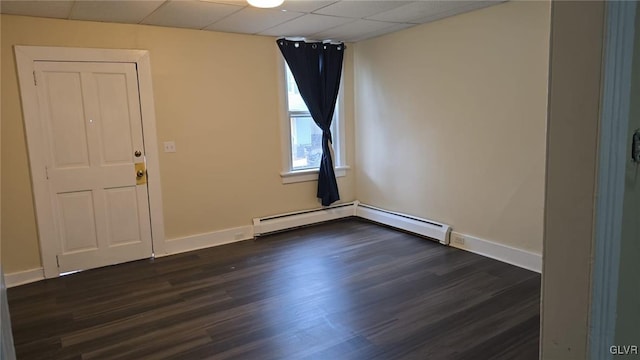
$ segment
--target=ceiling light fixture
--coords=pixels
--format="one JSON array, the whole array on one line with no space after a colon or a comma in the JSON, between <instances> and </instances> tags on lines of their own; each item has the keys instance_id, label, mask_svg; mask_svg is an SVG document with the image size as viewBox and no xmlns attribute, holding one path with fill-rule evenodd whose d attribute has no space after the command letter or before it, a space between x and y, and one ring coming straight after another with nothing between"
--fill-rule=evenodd
<instances>
[{"instance_id":1,"label":"ceiling light fixture","mask_svg":"<svg viewBox=\"0 0 640 360\"><path fill-rule=\"evenodd\" d=\"M252 6L260 8L272 8L280 6L284 1L285 0L247 0L248 3Z\"/></svg>"}]
</instances>

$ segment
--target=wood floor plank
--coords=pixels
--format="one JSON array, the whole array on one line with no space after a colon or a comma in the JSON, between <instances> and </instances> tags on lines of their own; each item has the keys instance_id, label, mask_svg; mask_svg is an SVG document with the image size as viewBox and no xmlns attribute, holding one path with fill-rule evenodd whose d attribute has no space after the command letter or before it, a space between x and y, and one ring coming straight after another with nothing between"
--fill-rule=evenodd
<instances>
[{"instance_id":1,"label":"wood floor plank","mask_svg":"<svg viewBox=\"0 0 640 360\"><path fill-rule=\"evenodd\" d=\"M539 274L391 229L355 219L348 219L192 252L91 270L8 289L8 295L18 359L244 359L274 360L351 359L538 359L540 278Z\"/></svg>"}]
</instances>

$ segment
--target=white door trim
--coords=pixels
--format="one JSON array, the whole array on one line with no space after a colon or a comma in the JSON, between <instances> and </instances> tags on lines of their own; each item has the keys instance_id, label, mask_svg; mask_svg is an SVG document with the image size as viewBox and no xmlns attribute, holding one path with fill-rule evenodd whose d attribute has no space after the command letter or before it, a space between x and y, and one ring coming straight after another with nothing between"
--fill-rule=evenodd
<instances>
[{"instance_id":1,"label":"white door trim","mask_svg":"<svg viewBox=\"0 0 640 360\"><path fill-rule=\"evenodd\" d=\"M609 349L614 343L616 320L618 283L618 274L620 263L621 232L623 216L624 186L626 166L630 153L627 148L633 52L636 6L635 2L613 1L607 3L606 33L604 61L604 82L602 92L602 110L600 121L597 179L597 195L595 219L594 264L592 275L592 288L590 334L590 359L611 359L613 356Z\"/></svg>"},{"instance_id":2,"label":"white door trim","mask_svg":"<svg viewBox=\"0 0 640 360\"><path fill-rule=\"evenodd\" d=\"M29 155L31 175L43 269L46 278L59 276L56 258L59 244L55 241L54 218L46 177L43 143L44 135L40 126L37 91L35 85L34 61L115 62L135 63L137 68L144 141L148 176L148 187L153 249L155 254L165 254L165 240L161 189L154 103L149 54L147 50L129 50L28 46L14 46L22 104Z\"/></svg>"}]
</instances>

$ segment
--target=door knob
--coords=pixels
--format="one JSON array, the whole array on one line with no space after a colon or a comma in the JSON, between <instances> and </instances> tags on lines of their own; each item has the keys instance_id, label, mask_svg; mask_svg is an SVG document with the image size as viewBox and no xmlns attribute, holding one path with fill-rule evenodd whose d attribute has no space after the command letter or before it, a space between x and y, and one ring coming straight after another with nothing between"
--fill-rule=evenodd
<instances>
[{"instance_id":1,"label":"door knob","mask_svg":"<svg viewBox=\"0 0 640 360\"><path fill-rule=\"evenodd\" d=\"M137 157L140 157L142 153L141 152L140 150L136 150L134 154L136 158Z\"/></svg>"},{"instance_id":2,"label":"door knob","mask_svg":"<svg viewBox=\"0 0 640 360\"><path fill-rule=\"evenodd\" d=\"M135 166L134 170L136 175L136 183L137 185L141 185L146 184L147 180L146 178L147 176L145 165L144 163L135 163L134 166Z\"/></svg>"}]
</instances>

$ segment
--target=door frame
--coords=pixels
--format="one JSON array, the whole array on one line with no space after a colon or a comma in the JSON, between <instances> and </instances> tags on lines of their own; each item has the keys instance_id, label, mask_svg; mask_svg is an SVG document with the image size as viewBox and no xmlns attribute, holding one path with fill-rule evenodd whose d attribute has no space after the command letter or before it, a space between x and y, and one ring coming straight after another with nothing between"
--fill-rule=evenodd
<instances>
[{"instance_id":1,"label":"door frame","mask_svg":"<svg viewBox=\"0 0 640 360\"><path fill-rule=\"evenodd\" d=\"M591 291L589 349L590 359L609 359L613 357L610 348L614 343L617 308L617 301L623 214L626 163L629 158L628 139L628 128L631 88L631 80L634 49L636 3L612 1L606 4L606 44L603 56L603 80L599 137L595 222L595 229Z\"/></svg>"},{"instance_id":2,"label":"door frame","mask_svg":"<svg viewBox=\"0 0 640 360\"><path fill-rule=\"evenodd\" d=\"M154 102L149 54L147 50L108 49L31 46L15 45L14 47L28 150L41 257L45 278L59 277L56 256L59 252L60 245L56 239L54 213L50 199L50 192L46 176L44 152L44 135L41 126L34 65L34 61L106 62L135 63L137 71L141 112L148 181L147 179L152 239L152 254L165 254L165 240L162 199Z\"/></svg>"}]
</instances>

